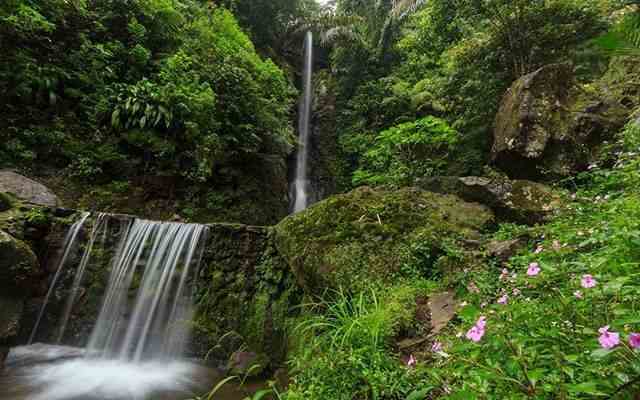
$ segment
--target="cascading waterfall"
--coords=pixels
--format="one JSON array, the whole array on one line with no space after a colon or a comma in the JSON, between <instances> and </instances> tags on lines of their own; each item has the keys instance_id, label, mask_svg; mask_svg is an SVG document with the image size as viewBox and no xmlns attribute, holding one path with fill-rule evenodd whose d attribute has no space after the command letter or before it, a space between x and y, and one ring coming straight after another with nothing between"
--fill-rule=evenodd
<instances>
[{"instance_id":1,"label":"cascading waterfall","mask_svg":"<svg viewBox=\"0 0 640 400\"><path fill-rule=\"evenodd\" d=\"M65 238L63 245L63 253L57 267L56 272L45 297L43 304L40 309L39 313L28 342L29 344L33 343L36 334L47 306L50 300L54 290L62 273L64 270L70 254L77 242L76 241L79 233L90 215L90 213L83 213L80 219L72 225Z\"/></svg>"},{"instance_id":2,"label":"cascading waterfall","mask_svg":"<svg viewBox=\"0 0 640 400\"><path fill-rule=\"evenodd\" d=\"M88 349L91 355L99 354L104 357L139 362L147 354L153 354L154 358L174 358L180 355L188 338L187 321L191 314L193 291L192 282L196 276L204 248L203 244L206 237L207 227L202 225L150 221L135 219L121 223L122 234L111 262L111 269L100 312L91 334ZM57 335L57 344L62 342L73 308L79 297L89 263L98 247L104 252L110 218L108 214L99 213L94 220L60 318ZM70 229L66 237L62 257L31 335L30 344L36 335L40 322L61 275L68 267L70 252L79 246L79 234L90 216L86 212ZM137 290L135 298L131 298L132 290Z\"/></svg>"},{"instance_id":3,"label":"cascading waterfall","mask_svg":"<svg viewBox=\"0 0 640 400\"><path fill-rule=\"evenodd\" d=\"M57 343L61 343L73 308L80 292L87 266L91 258L92 252L96 243L99 238L103 248L106 240L108 221L105 213L99 213L95 221L90 234L88 242L82 256L80 263L77 268L70 293L66 301L64 308L57 338Z\"/></svg>"},{"instance_id":4,"label":"cascading waterfall","mask_svg":"<svg viewBox=\"0 0 640 400\"><path fill-rule=\"evenodd\" d=\"M313 36L311 32L307 32L304 47L303 93L300 103L299 112L299 146L297 154L295 179L294 184L294 195L295 197L293 209L294 214L307 208L309 195L308 168L310 124L312 99L313 47Z\"/></svg>"},{"instance_id":5,"label":"cascading waterfall","mask_svg":"<svg viewBox=\"0 0 640 400\"><path fill-rule=\"evenodd\" d=\"M181 359L188 338L195 284L209 229L203 225L151 221L98 214L92 219L87 212L72 226L66 236L61 259L31 337L34 338L50 297L67 279L61 279L61 275L69 275L72 257L78 248L83 250L68 291L57 333L58 339L62 339L74 309L79 303L81 293L90 271L95 274L95 266L109 268L102 304L86 350L38 344L14 349L14 357L39 357L43 362L18 373L20 384L13 386L27 388L27 396L9 394L8 398L0 394L0 399L44 400L99 399L127 400L152 398L159 393L186 393L196 390L201 392L210 387L197 380L204 378L205 368ZM64 361L50 361L68 355ZM81 241L83 227L88 233ZM110 260L103 258L105 254L113 254ZM0 373L0 386L6 385ZM115 219L121 224L112 225Z\"/></svg>"},{"instance_id":6,"label":"cascading waterfall","mask_svg":"<svg viewBox=\"0 0 640 400\"><path fill-rule=\"evenodd\" d=\"M156 358L171 358L180 355L188 336L187 324L191 311L192 290L187 282L197 274L203 250L202 243L206 235L206 227L194 224L164 223L135 219L122 241L112 264L111 274L101 310L89 342L89 349L98 352L106 357L116 357L122 360L140 361L146 352ZM142 275L134 304L129 304L129 293L137 273ZM132 310L130 320L124 321L122 317L128 310Z\"/></svg>"}]
</instances>

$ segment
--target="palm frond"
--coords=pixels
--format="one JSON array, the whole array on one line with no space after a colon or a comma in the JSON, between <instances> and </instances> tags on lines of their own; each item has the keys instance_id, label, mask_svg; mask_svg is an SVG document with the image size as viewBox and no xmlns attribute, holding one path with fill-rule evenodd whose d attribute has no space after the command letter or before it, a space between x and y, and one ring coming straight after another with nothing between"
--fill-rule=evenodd
<instances>
[{"instance_id":1,"label":"palm frond","mask_svg":"<svg viewBox=\"0 0 640 400\"><path fill-rule=\"evenodd\" d=\"M419 8L427 3L427 0L394 0L394 3L391 12L392 17L400 19L403 19L416 12Z\"/></svg>"}]
</instances>

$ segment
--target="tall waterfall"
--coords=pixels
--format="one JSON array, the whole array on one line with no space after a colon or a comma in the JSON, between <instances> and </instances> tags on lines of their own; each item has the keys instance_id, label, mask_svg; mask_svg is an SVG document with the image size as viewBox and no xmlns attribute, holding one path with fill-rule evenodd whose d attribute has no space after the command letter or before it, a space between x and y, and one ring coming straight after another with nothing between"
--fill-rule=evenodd
<instances>
[{"instance_id":1,"label":"tall waterfall","mask_svg":"<svg viewBox=\"0 0 640 400\"><path fill-rule=\"evenodd\" d=\"M313 36L311 32L307 32L304 47L303 94L300 101L299 114L299 146L297 154L294 188L295 202L294 200L293 212L296 213L307 208L308 204L309 190L309 185L307 173L308 167L309 144L311 109L313 87L312 86L313 60Z\"/></svg>"},{"instance_id":2,"label":"tall waterfall","mask_svg":"<svg viewBox=\"0 0 640 400\"><path fill-rule=\"evenodd\" d=\"M89 261L113 252L101 308L89 340L88 349L91 356L99 355L105 358L137 362L150 357L162 359L175 358L181 354L188 337L188 328L192 309L193 283L198 273L208 228L202 225L148 221L137 219L119 220L120 238L115 250L107 246L108 225L112 217L106 214L98 214L94 220L86 242L80 243L79 233L86 224L90 214L83 214L80 220L73 225L66 237L63 255L38 317L31 338L35 337L40 321L51 296L59 282L61 274L69 270L70 251L75 248L83 248L63 310L57 333L58 344L62 340L69 320L86 278Z\"/></svg>"}]
</instances>

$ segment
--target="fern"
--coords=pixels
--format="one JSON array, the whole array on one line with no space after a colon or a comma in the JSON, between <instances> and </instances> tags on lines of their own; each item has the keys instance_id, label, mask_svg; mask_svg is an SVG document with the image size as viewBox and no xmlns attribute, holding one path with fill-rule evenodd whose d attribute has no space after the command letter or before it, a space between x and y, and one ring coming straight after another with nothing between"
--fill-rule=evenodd
<instances>
[{"instance_id":1,"label":"fern","mask_svg":"<svg viewBox=\"0 0 640 400\"><path fill-rule=\"evenodd\" d=\"M595 42L604 50L613 55L623 55L627 56L640 57L640 13L634 13L627 16L606 34L598 38Z\"/></svg>"}]
</instances>

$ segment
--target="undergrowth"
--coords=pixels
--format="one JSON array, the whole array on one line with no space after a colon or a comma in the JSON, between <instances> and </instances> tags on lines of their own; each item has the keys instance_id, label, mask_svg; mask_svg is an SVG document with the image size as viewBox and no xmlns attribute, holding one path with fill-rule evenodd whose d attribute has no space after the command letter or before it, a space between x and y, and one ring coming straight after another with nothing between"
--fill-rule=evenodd
<instances>
[{"instance_id":1,"label":"undergrowth","mask_svg":"<svg viewBox=\"0 0 640 400\"><path fill-rule=\"evenodd\" d=\"M612 165L596 164L575 179L577 190L566 198L566 208L562 215L544 226L528 227L506 224L486 239L507 240L525 235L532 239L519 253L504 263L487 258L480 266L459 271L447 279L461 296L458 316L424 348L414 352L408 362L402 359L394 344L399 332L411 324L417 294L436 290L417 279L399 287L371 289L352 296L342 292L308 309L294 336L299 344L291 359L294 382L284 398L291 400L341 399L594 399L598 398L635 399L640 391L640 298L637 294L640 289L640 130L631 122L614 147L615 161Z\"/></svg>"}]
</instances>

